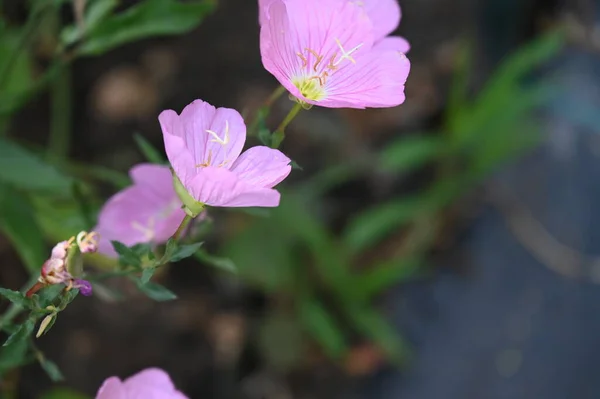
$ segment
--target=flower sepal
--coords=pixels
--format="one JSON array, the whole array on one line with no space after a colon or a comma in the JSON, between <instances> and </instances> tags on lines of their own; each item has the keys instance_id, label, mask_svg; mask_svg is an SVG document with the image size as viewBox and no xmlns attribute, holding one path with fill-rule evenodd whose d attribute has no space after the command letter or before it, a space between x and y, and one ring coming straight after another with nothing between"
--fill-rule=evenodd
<instances>
[{"instance_id":1,"label":"flower sepal","mask_svg":"<svg viewBox=\"0 0 600 399\"><path fill-rule=\"evenodd\" d=\"M173 184L176 192L183 204L182 208L186 214L193 218L197 217L201 213L204 211L205 205L204 203L197 201L191 196L175 173L173 173Z\"/></svg>"}]
</instances>

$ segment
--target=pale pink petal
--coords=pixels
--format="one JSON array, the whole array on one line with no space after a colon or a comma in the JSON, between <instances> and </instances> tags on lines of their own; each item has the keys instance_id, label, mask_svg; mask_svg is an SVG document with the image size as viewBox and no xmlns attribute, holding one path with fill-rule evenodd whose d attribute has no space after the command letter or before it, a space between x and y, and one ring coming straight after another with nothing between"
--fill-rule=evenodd
<instances>
[{"instance_id":1,"label":"pale pink petal","mask_svg":"<svg viewBox=\"0 0 600 399\"><path fill-rule=\"evenodd\" d=\"M408 53L410 49L410 45L408 41L404 38L399 36L390 36L381 40L374 45L373 50L381 51L390 50L398 51L404 53Z\"/></svg>"},{"instance_id":2,"label":"pale pink petal","mask_svg":"<svg viewBox=\"0 0 600 399\"><path fill-rule=\"evenodd\" d=\"M172 198L173 188L173 179L171 170L167 166L147 163L143 163L135 166L130 169L129 174L132 180L135 185L143 186L154 193L155 193L158 198Z\"/></svg>"},{"instance_id":3,"label":"pale pink petal","mask_svg":"<svg viewBox=\"0 0 600 399\"><path fill-rule=\"evenodd\" d=\"M104 381L102 385L99 389L96 395L95 399L129 399L126 392L122 382L119 378L115 377L110 377Z\"/></svg>"},{"instance_id":4,"label":"pale pink petal","mask_svg":"<svg viewBox=\"0 0 600 399\"><path fill-rule=\"evenodd\" d=\"M167 166L147 164L142 164L134 167L129 171L135 184L116 194L107 201L101 210L98 217L98 224L94 229L100 236L98 252L102 253L108 256L116 256L110 241L114 240L119 241L129 246L141 243L163 244L174 233L185 216L185 212L181 208L181 203L173 187L171 173Z\"/></svg>"},{"instance_id":5,"label":"pale pink petal","mask_svg":"<svg viewBox=\"0 0 600 399\"><path fill-rule=\"evenodd\" d=\"M168 374L162 370L155 368L151 368L142 371L124 381L124 386L128 394L128 398L132 399L136 398L153 399L187 399L187 397L177 390Z\"/></svg>"},{"instance_id":6,"label":"pale pink petal","mask_svg":"<svg viewBox=\"0 0 600 399\"><path fill-rule=\"evenodd\" d=\"M159 116L159 120L163 134L164 143L167 156L170 163L179 178L183 181L192 178L196 171L195 162L191 152L187 149L183 134L183 127L179 116L174 110L164 110Z\"/></svg>"},{"instance_id":7,"label":"pale pink petal","mask_svg":"<svg viewBox=\"0 0 600 399\"><path fill-rule=\"evenodd\" d=\"M250 184L260 187L271 188L278 184L286 178L291 171L290 159L278 150L263 146L257 146L249 149L240 155L234 164L231 169L239 178Z\"/></svg>"},{"instance_id":8,"label":"pale pink petal","mask_svg":"<svg viewBox=\"0 0 600 399\"><path fill-rule=\"evenodd\" d=\"M258 0L259 14L259 24L262 25L269 17L269 12L268 10L271 4L274 0Z\"/></svg>"},{"instance_id":9,"label":"pale pink petal","mask_svg":"<svg viewBox=\"0 0 600 399\"><path fill-rule=\"evenodd\" d=\"M254 186L241 179L233 172L223 168L207 167L201 169L194 179L186 186L189 193L198 201L206 204L210 206L221 207L274 207L279 205L280 195L277 191L272 189Z\"/></svg>"},{"instance_id":10,"label":"pale pink petal","mask_svg":"<svg viewBox=\"0 0 600 399\"><path fill-rule=\"evenodd\" d=\"M391 107L402 104L405 99L404 86L410 70L410 62L404 54L397 51L390 50L386 51L373 51L370 57L361 58L354 67L342 70L330 79L328 87L328 96L319 102L309 101L311 103L326 107L370 108Z\"/></svg>"},{"instance_id":11,"label":"pale pink petal","mask_svg":"<svg viewBox=\"0 0 600 399\"><path fill-rule=\"evenodd\" d=\"M376 42L382 39L394 31L399 25L401 17L401 10L397 0L351 0L358 4L362 4L365 10L372 22L373 28L374 39Z\"/></svg>"},{"instance_id":12,"label":"pale pink petal","mask_svg":"<svg viewBox=\"0 0 600 399\"><path fill-rule=\"evenodd\" d=\"M301 93L298 87L304 82L323 82L328 81L341 72L354 67L354 62L368 56L373 43L372 24L362 8L349 1L331 0L274 0L269 9L269 18L261 28L261 55L264 67L275 76L284 87L293 95L302 100L306 100L306 93ZM343 57L341 52L352 53Z\"/></svg>"}]
</instances>

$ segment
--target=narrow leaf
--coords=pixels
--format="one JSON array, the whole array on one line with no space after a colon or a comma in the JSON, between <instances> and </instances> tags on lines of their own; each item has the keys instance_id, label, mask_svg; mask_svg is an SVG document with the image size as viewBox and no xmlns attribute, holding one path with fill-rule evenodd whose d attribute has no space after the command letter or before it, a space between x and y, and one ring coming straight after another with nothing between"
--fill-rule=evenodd
<instances>
[{"instance_id":1,"label":"narrow leaf","mask_svg":"<svg viewBox=\"0 0 600 399\"><path fill-rule=\"evenodd\" d=\"M43 355L39 355L38 359L41 366L46 373L53 382L59 382L64 380L64 377L58 366L52 361L47 359Z\"/></svg>"},{"instance_id":2,"label":"narrow leaf","mask_svg":"<svg viewBox=\"0 0 600 399\"><path fill-rule=\"evenodd\" d=\"M0 230L11 242L19 254L25 265L30 273L37 274L47 258L46 249L41 231L34 217L34 210L29 203L28 198L6 185L0 185ZM2 161L0 154L0 164ZM0 152L2 151L0 143Z\"/></svg>"},{"instance_id":3,"label":"narrow leaf","mask_svg":"<svg viewBox=\"0 0 600 399\"><path fill-rule=\"evenodd\" d=\"M36 156L18 145L6 139L0 138L0 182L10 183L16 187L21 188L26 190L47 191L63 194L69 193L72 182L71 178L62 174L52 166L44 162Z\"/></svg>"},{"instance_id":4,"label":"narrow leaf","mask_svg":"<svg viewBox=\"0 0 600 399\"><path fill-rule=\"evenodd\" d=\"M150 282L143 284L138 280L135 280L137 285L138 289L152 299L159 301L168 301L172 300L177 299L177 295L163 286L156 283Z\"/></svg>"},{"instance_id":5,"label":"narrow leaf","mask_svg":"<svg viewBox=\"0 0 600 399\"><path fill-rule=\"evenodd\" d=\"M139 149L142 153L146 159L148 161L155 164L162 164L166 163L164 156L142 136L137 133L134 135L134 139Z\"/></svg>"},{"instance_id":6,"label":"narrow leaf","mask_svg":"<svg viewBox=\"0 0 600 399\"><path fill-rule=\"evenodd\" d=\"M175 35L185 33L196 27L209 12L213 9L215 2L210 0L200 1L191 1L186 3L173 0L147 0L133 6L121 13L107 18L88 33L87 39L78 49L79 55L98 55L121 45L127 43L154 36Z\"/></svg>"},{"instance_id":7,"label":"narrow leaf","mask_svg":"<svg viewBox=\"0 0 600 399\"><path fill-rule=\"evenodd\" d=\"M379 161L383 169L394 172L407 172L418 168L433 160L442 153L444 147L444 143L441 138L428 134L409 137L402 137L384 148L381 152Z\"/></svg>"},{"instance_id":8,"label":"narrow leaf","mask_svg":"<svg viewBox=\"0 0 600 399\"><path fill-rule=\"evenodd\" d=\"M115 251L119 254L119 258L120 262L124 265L129 265L140 268L142 264L139 254L131 248L128 247L124 244L120 242L116 241L110 241Z\"/></svg>"},{"instance_id":9,"label":"narrow leaf","mask_svg":"<svg viewBox=\"0 0 600 399\"><path fill-rule=\"evenodd\" d=\"M345 339L341 330L338 326L333 318L329 313L322 305L319 301L313 298L304 298L300 300L298 311L300 319L306 329L323 348L328 355L334 359L338 359L346 353L347 347Z\"/></svg>"},{"instance_id":10,"label":"narrow leaf","mask_svg":"<svg viewBox=\"0 0 600 399\"><path fill-rule=\"evenodd\" d=\"M27 309L32 307L32 299L28 298L22 293L18 291L15 291L0 287L0 295L4 297L14 304Z\"/></svg>"},{"instance_id":11,"label":"narrow leaf","mask_svg":"<svg viewBox=\"0 0 600 399\"><path fill-rule=\"evenodd\" d=\"M194 253L195 258L204 263L214 267L221 270L232 273L237 273L237 268L234 262L230 258L213 255L203 250L200 249Z\"/></svg>"},{"instance_id":12,"label":"narrow leaf","mask_svg":"<svg viewBox=\"0 0 600 399\"><path fill-rule=\"evenodd\" d=\"M8 338L3 345L5 347L12 345L24 340L28 339L32 334L35 327L35 320L29 318L18 327Z\"/></svg>"},{"instance_id":13,"label":"narrow leaf","mask_svg":"<svg viewBox=\"0 0 600 399\"><path fill-rule=\"evenodd\" d=\"M183 259L187 258L193 255L204 243L200 242L198 243L182 245L179 245L171 255L169 260L172 262L176 262Z\"/></svg>"}]
</instances>

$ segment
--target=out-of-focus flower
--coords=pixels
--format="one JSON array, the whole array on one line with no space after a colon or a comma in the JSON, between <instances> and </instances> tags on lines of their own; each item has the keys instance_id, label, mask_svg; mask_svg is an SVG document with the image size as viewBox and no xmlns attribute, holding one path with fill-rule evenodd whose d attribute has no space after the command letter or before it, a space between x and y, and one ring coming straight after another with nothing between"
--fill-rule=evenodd
<instances>
[{"instance_id":1,"label":"out-of-focus flower","mask_svg":"<svg viewBox=\"0 0 600 399\"><path fill-rule=\"evenodd\" d=\"M176 389L168 374L164 371L156 368L148 368L122 381L117 377L111 377L104 381L97 394L95 399L188 399L185 395Z\"/></svg>"},{"instance_id":2,"label":"out-of-focus flower","mask_svg":"<svg viewBox=\"0 0 600 399\"><path fill-rule=\"evenodd\" d=\"M395 49L404 53L408 52L410 48L409 43L404 38L397 36L387 38L387 36L397 29L401 19L401 9L398 0L338 0L349 2L363 8L372 23L373 43L378 43L386 37L386 47ZM259 22L261 25L265 23L269 16L268 10L270 6L275 0L259 0Z\"/></svg>"},{"instance_id":3,"label":"out-of-focus flower","mask_svg":"<svg viewBox=\"0 0 600 399\"><path fill-rule=\"evenodd\" d=\"M170 169L166 166L151 164L140 164L133 167L129 173L133 181L133 185L117 193L107 201L100 212L95 230L100 234L99 252L107 256L116 257L117 255L109 241L118 241L128 246L143 243L161 244L166 242L175 232L185 216L185 212L181 209L182 205L174 189L172 175Z\"/></svg>"},{"instance_id":4,"label":"out-of-focus flower","mask_svg":"<svg viewBox=\"0 0 600 399\"><path fill-rule=\"evenodd\" d=\"M196 210L191 212L193 217L205 205L220 207L271 207L278 206L281 196L273 187L285 179L291 171L290 159L279 151L265 146L257 146L249 149L240 155L246 139L246 127L240 114L236 110L225 108L217 108L201 100L196 100L184 108L179 116L174 110L164 110L159 117L167 155L175 173L176 187L181 187L180 196L188 209L196 206ZM190 200L197 204L190 204Z\"/></svg>"},{"instance_id":5,"label":"out-of-focus flower","mask_svg":"<svg viewBox=\"0 0 600 399\"><path fill-rule=\"evenodd\" d=\"M74 277L71 273L70 266L76 262L76 257L83 253L95 252L98 247L98 233L94 232L89 233L84 231L66 241L62 241L55 245L51 252L50 258L46 260L42 266L38 282L25 295L30 296L45 286L57 284L65 284L67 289L78 288L82 295L88 296L92 294L92 286L88 281Z\"/></svg>"},{"instance_id":6,"label":"out-of-focus flower","mask_svg":"<svg viewBox=\"0 0 600 399\"><path fill-rule=\"evenodd\" d=\"M261 28L260 39L261 55L264 67L276 77L295 99L307 108L313 105L336 108L377 108L397 106L405 101L404 87L410 68L410 63L404 53L398 50L394 44L385 39L374 45L373 26L362 7L350 1L330 0L273 0L268 9L268 17Z\"/></svg>"}]
</instances>

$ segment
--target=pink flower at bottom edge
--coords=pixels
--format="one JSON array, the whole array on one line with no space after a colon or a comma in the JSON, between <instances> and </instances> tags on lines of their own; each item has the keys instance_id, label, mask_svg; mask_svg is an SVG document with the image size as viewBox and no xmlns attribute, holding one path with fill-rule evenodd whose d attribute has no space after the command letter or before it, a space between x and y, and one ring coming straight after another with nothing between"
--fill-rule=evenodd
<instances>
[{"instance_id":1,"label":"pink flower at bottom edge","mask_svg":"<svg viewBox=\"0 0 600 399\"><path fill-rule=\"evenodd\" d=\"M168 240L175 232L185 216L185 212L181 208L182 204L173 187L173 179L169 167L160 165L148 164L140 164L133 167L130 171L130 175L133 181L133 185L124 189L109 199L102 208L98 218L98 224L94 229L100 236L98 252L113 257L117 256L110 241L114 240L130 246L140 243L162 244Z\"/></svg>"},{"instance_id":2,"label":"pink flower at bottom edge","mask_svg":"<svg viewBox=\"0 0 600 399\"><path fill-rule=\"evenodd\" d=\"M278 150L263 146L253 147L241 154L246 138L246 127L241 116L236 110L225 108L217 108L201 100L196 100L184 108L179 116L174 110L165 110L159 115L167 156L177 176L189 194L197 201L203 204L216 207L273 207L279 205L280 195L273 187L285 179L291 171L290 159Z\"/></svg>"},{"instance_id":3,"label":"pink flower at bottom edge","mask_svg":"<svg viewBox=\"0 0 600 399\"><path fill-rule=\"evenodd\" d=\"M177 390L168 374L163 370L156 368L148 368L122 381L117 377L111 377L105 380L96 395L96 399L189 399L184 394Z\"/></svg>"}]
</instances>

